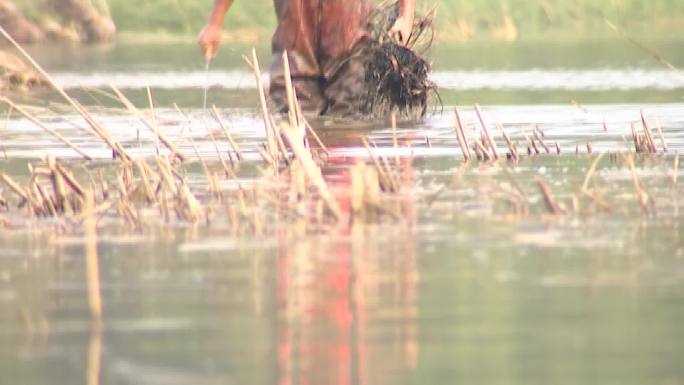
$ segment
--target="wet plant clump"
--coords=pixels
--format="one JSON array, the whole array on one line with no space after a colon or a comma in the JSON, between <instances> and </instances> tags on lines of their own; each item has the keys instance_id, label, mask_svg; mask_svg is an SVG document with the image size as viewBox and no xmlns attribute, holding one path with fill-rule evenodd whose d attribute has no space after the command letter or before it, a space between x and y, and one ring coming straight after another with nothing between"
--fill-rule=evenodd
<instances>
[{"instance_id":1,"label":"wet plant clump","mask_svg":"<svg viewBox=\"0 0 684 385\"><path fill-rule=\"evenodd\" d=\"M428 74L430 70L429 64L410 49L391 42L377 46L371 49L366 68L366 80L369 85L368 111L374 111L379 108L392 110L396 109L401 112L420 111L420 116L425 115L427 110L429 93L435 90L435 84L428 79Z\"/></svg>"},{"instance_id":2,"label":"wet plant clump","mask_svg":"<svg viewBox=\"0 0 684 385\"><path fill-rule=\"evenodd\" d=\"M432 11L425 16L416 18L412 34L406 38L405 44L399 44L394 36L388 33L399 15L399 7L397 2L379 6L369 18L368 27L370 34L370 40L364 48L365 66L365 79L368 89L367 105L365 109L374 114L382 114L395 110L401 113L410 114L418 111L421 117L426 114L431 93L439 98L436 85L429 79L430 65L423 57L424 52L430 47L433 39L432 19L433 15Z\"/></svg>"}]
</instances>

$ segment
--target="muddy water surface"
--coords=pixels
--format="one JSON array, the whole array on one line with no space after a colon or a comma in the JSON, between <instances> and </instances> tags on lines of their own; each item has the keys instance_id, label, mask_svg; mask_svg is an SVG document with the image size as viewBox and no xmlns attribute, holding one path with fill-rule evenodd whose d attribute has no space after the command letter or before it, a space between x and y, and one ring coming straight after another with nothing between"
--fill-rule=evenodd
<instances>
[{"instance_id":1,"label":"muddy water surface","mask_svg":"<svg viewBox=\"0 0 684 385\"><path fill-rule=\"evenodd\" d=\"M370 157L359 139L368 135L377 146L374 154L411 161L402 219L366 224L359 223L323 234L307 234L290 221L268 224L266 233L234 232L218 212L210 225L147 223L141 231L105 218L98 233L104 315L102 334L91 333L86 297L84 241L79 232L44 230L39 226L0 229L0 384L78 384L97 377L102 384L383 384L479 383L483 384L576 383L605 384L684 384L684 253L681 185L673 183L675 153L684 151L684 82L618 42L560 44L443 47L435 55L435 80L443 86L444 114L431 114L423 123L403 122L397 135L401 148L393 148L389 124L315 123L331 153L324 172L333 188L349 184L348 165ZM219 126L201 107L205 78L192 46L118 47L111 51L74 51L68 59L34 50L55 77L86 103L103 125L136 156L154 156L156 141L142 123L99 92L78 90L78 86L101 87L111 83L123 89L149 115L143 85L151 85L155 99L155 120L190 159L187 177L198 190L206 183L194 148L213 167L218 167L215 149L207 134ZM111 152L84 129L80 118L41 98L35 114L97 160L89 164L34 125L14 114L0 125L0 170L20 180L27 177L27 166L49 153L67 161L73 170L111 167ZM217 105L244 154L240 176L245 184L259 175L260 158L256 148L265 138L257 113L252 79L239 62L239 51L229 51L213 68L209 102ZM525 153L525 137L537 123L543 130L552 154L560 147L561 154L526 157L518 163L464 163L454 135L451 111L458 104L470 133L478 128L471 101L481 102L487 124L499 122ZM605 156L594 175L594 187L609 204L611 210L587 210L561 217L547 214L536 182L545 181L569 212L597 152L625 153L632 148L630 125L640 123L642 107L649 121L661 126L669 153L637 158L633 174L620 158ZM634 193L634 174L653 199L649 215L643 215ZM521 191L529 200L529 215L521 215L503 198L510 191ZM682 42L660 41L653 43L681 66ZM12 213L1 214L12 223L25 223ZM505 153L504 142L496 135L500 152Z\"/></svg>"}]
</instances>

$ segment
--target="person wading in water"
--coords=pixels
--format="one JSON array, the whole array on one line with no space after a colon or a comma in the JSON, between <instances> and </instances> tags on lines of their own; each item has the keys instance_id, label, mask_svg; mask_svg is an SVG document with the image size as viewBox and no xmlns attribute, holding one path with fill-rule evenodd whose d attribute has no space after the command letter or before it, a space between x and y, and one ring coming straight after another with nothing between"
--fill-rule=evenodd
<instances>
[{"instance_id":1,"label":"person wading in water","mask_svg":"<svg viewBox=\"0 0 684 385\"><path fill-rule=\"evenodd\" d=\"M274 0L278 26L272 38L272 49L273 57L270 70L271 78L269 93L272 101L276 107L282 110L287 106L282 54L287 51L294 86L302 108L309 113L322 114L334 113L345 114L358 113L362 106L363 97L367 91L365 87L365 70L363 57L353 54L368 38L366 27L367 18L373 8L370 0ZM221 27L225 15L234 0L216 0L208 22L199 35L199 43L207 61L213 59L218 51L221 38ZM401 42L405 42L411 34L414 22L415 0L400 0L399 16L390 32Z\"/></svg>"}]
</instances>

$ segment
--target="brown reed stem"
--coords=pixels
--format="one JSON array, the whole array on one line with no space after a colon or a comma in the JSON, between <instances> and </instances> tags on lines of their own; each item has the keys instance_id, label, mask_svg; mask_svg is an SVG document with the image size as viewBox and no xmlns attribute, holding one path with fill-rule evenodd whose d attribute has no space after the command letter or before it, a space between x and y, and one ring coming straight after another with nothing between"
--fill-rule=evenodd
<instances>
[{"instance_id":1,"label":"brown reed stem","mask_svg":"<svg viewBox=\"0 0 684 385\"><path fill-rule=\"evenodd\" d=\"M637 196L638 202L640 206L643 213L648 213L648 208L649 196L644 190L642 186L639 178L637 174L635 166L634 159L631 154L628 154L626 160L632 176L634 186Z\"/></svg>"},{"instance_id":2,"label":"brown reed stem","mask_svg":"<svg viewBox=\"0 0 684 385\"><path fill-rule=\"evenodd\" d=\"M55 165L55 170L59 173L71 190L75 193L81 198L85 198L85 191L75 178L68 172L57 162Z\"/></svg>"},{"instance_id":3,"label":"brown reed stem","mask_svg":"<svg viewBox=\"0 0 684 385\"><path fill-rule=\"evenodd\" d=\"M617 27L617 26L607 19L603 19L608 26L608 27L620 35L632 44L645 52L654 59L684 79L684 71L676 67L670 62L663 57L659 53L640 42L628 35Z\"/></svg>"},{"instance_id":4,"label":"brown reed stem","mask_svg":"<svg viewBox=\"0 0 684 385\"><path fill-rule=\"evenodd\" d=\"M147 96L150 109L151 121L152 126L156 128L157 126L158 128L156 117L152 95L151 90L149 86L146 86ZM159 141L159 139L157 135L155 135L155 149L157 154L160 154Z\"/></svg>"},{"instance_id":5,"label":"brown reed stem","mask_svg":"<svg viewBox=\"0 0 684 385\"><path fill-rule=\"evenodd\" d=\"M502 124L500 122L496 122L496 125L499 131L507 144L510 153L513 160L517 161L519 158L518 152L516 147L513 143L510 138L505 131Z\"/></svg>"},{"instance_id":6,"label":"brown reed stem","mask_svg":"<svg viewBox=\"0 0 684 385\"><path fill-rule=\"evenodd\" d=\"M0 173L0 177L7 186L16 194L26 202L30 202L30 200L27 191L23 188L12 178L8 175L4 173Z\"/></svg>"},{"instance_id":7,"label":"brown reed stem","mask_svg":"<svg viewBox=\"0 0 684 385\"><path fill-rule=\"evenodd\" d=\"M545 204L547 209L550 213L555 215L560 214L565 214L565 210L556 202L551 191L550 187L544 181L540 179L537 183L543 195Z\"/></svg>"},{"instance_id":8,"label":"brown reed stem","mask_svg":"<svg viewBox=\"0 0 684 385\"><path fill-rule=\"evenodd\" d=\"M541 130L540 130L538 125L533 126L533 136L542 146L547 154L550 154L550 149L544 141L543 139L543 135L541 135Z\"/></svg>"},{"instance_id":9,"label":"brown reed stem","mask_svg":"<svg viewBox=\"0 0 684 385\"><path fill-rule=\"evenodd\" d=\"M673 171L672 180L673 184L676 185L678 180L679 169L680 159L680 154L676 152L674 159Z\"/></svg>"},{"instance_id":10,"label":"brown reed stem","mask_svg":"<svg viewBox=\"0 0 684 385\"><path fill-rule=\"evenodd\" d=\"M647 142L648 146L647 146L650 153L656 153L657 149L654 142L650 127L645 115L645 112L643 108L641 108L640 113L641 113L641 117L643 128Z\"/></svg>"},{"instance_id":11,"label":"brown reed stem","mask_svg":"<svg viewBox=\"0 0 684 385\"><path fill-rule=\"evenodd\" d=\"M88 288L88 299L91 321L96 325L100 325L102 318L102 305L99 270L99 260L97 252L97 235L95 213L95 200L93 191L89 189L86 193L84 213L85 215L84 225L86 238L86 272Z\"/></svg>"},{"instance_id":12,"label":"brown reed stem","mask_svg":"<svg viewBox=\"0 0 684 385\"><path fill-rule=\"evenodd\" d=\"M288 53L286 49L282 54L283 65L285 81L285 86L287 95L288 105L288 112L290 127L298 127L299 125L297 110L295 106L295 97L294 88L292 82L289 60Z\"/></svg>"},{"instance_id":13,"label":"brown reed stem","mask_svg":"<svg viewBox=\"0 0 684 385\"><path fill-rule=\"evenodd\" d=\"M660 122L660 118L656 114L656 129L660 139L664 154L665 152L666 154L669 150L668 146L662 131L662 127Z\"/></svg>"},{"instance_id":14,"label":"brown reed stem","mask_svg":"<svg viewBox=\"0 0 684 385\"><path fill-rule=\"evenodd\" d=\"M486 142L487 143L483 143L485 146L490 148L494 159L497 160L499 159L499 155L497 150L496 145L484 121L480 107L478 104L475 104L475 110L482 128Z\"/></svg>"},{"instance_id":15,"label":"brown reed stem","mask_svg":"<svg viewBox=\"0 0 684 385\"><path fill-rule=\"evenodd\" d=\"M589 184L595 172L600 161L602 160L606 153L604 152L599 155L592 163L586 175L582 186L581 189L582 192L587 193L589 192Z\"/></svg>"},{"instance_id":16,"label":"brown reed stem","mask_svg":"<svg viewBox=\"0 0 684 385\"><path fill-rule=\"evenodd\" d=\"M281 131L287 139L289 145L296 157L299 161L312 184L316 187L321 197L326 204L328 208L333 214L336 220L342 219L342 212L338 203L330 191L322 175L320 170L314 161L309 150L306 149L303 144L303 130L284 124Z\"/></svg>"},{"instance_id":17,"label":"brown reed stem","mask_svg":"<svg viewBox=\"0 0 684 385\"><path fill-rule=\"evenodd\" d=\"M463 154L466 161L472 160L471 154L467 139L462 122L458 108L455 108L455 125L457 138Z\"/></svg>"},{"instance_id":18,"label":"brown reed stem","mask_svg":"<svg viewBox=\"0 0 684 385\"><path fill-rule=\"evenodd\" d=\"M374 155L373 149L370 145L366 137L361 137L362 141L364 145L367 150L376 170L380 177L380 181L384 191L390 192L395 190L393 179L390 175L390 170L385 169L379 158Z\"/></svg>"},{"instance_id":19,"label":"brown reed stem","mask_svg":"<svg viewBox=\"0 0 684 385\"><path fill-rule=\"evenodd\" d=\"M268 151L272 159L277 159L276 155L277 151L275 139L276 127L271 124L271 119L268 110L264 88L261 72L255 47L252 50L252 57L251 62L247 57L243 57L244 59L252 69L254 73L259 99L268 147Z\"/></svg>"},{"instance_id":20,"label":"brown reed stem","mask_svg":"<svg viewBox=\"0 0 684 385\"><path fill-rule=\"evenodd\" d=\"M113 141L109 136L106 131L82 105L66 93L63 88L56 83L52 78L9 34L5 29L0 26L0 32L21 54L52 86L86 121L97 134L111 147L115 154L126 160L130 159L130 157L119 143Z\"/></svg>"}]
</instances>

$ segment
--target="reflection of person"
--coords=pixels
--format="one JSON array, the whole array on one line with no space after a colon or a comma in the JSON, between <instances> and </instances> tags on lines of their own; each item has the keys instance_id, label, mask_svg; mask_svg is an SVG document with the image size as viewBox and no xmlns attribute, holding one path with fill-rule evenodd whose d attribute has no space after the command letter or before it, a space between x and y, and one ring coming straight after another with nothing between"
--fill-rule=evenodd
<instances>
[{"instance_id":1,"label":"reflection of person","mask_svg":"<svg viewBox=\"0 0 684 385\"><path fill-rule=\"evenodd\" d=\"M273 60L271 68L270 96L277 107L284 107L286 99L282 60L282 51L287 51L294 85L303 109L316 113L323 113L332 111L343 112L354 109L363 90L364 70L362 61L347 57L358 44L362 44L367 36L365 29L366 18L372 9L371 3L367 0L274 0L278 24L272 42ZM224 16L232 4L232 0L215 0L214 8L209 20L199 36L199 43L207 60L211 60L217 53L221 37L221 27ZM402 42L408 39L412 31L415 6L415 0L400 0L400 14L391 31Z\"/></svg>"}]
</instances>

